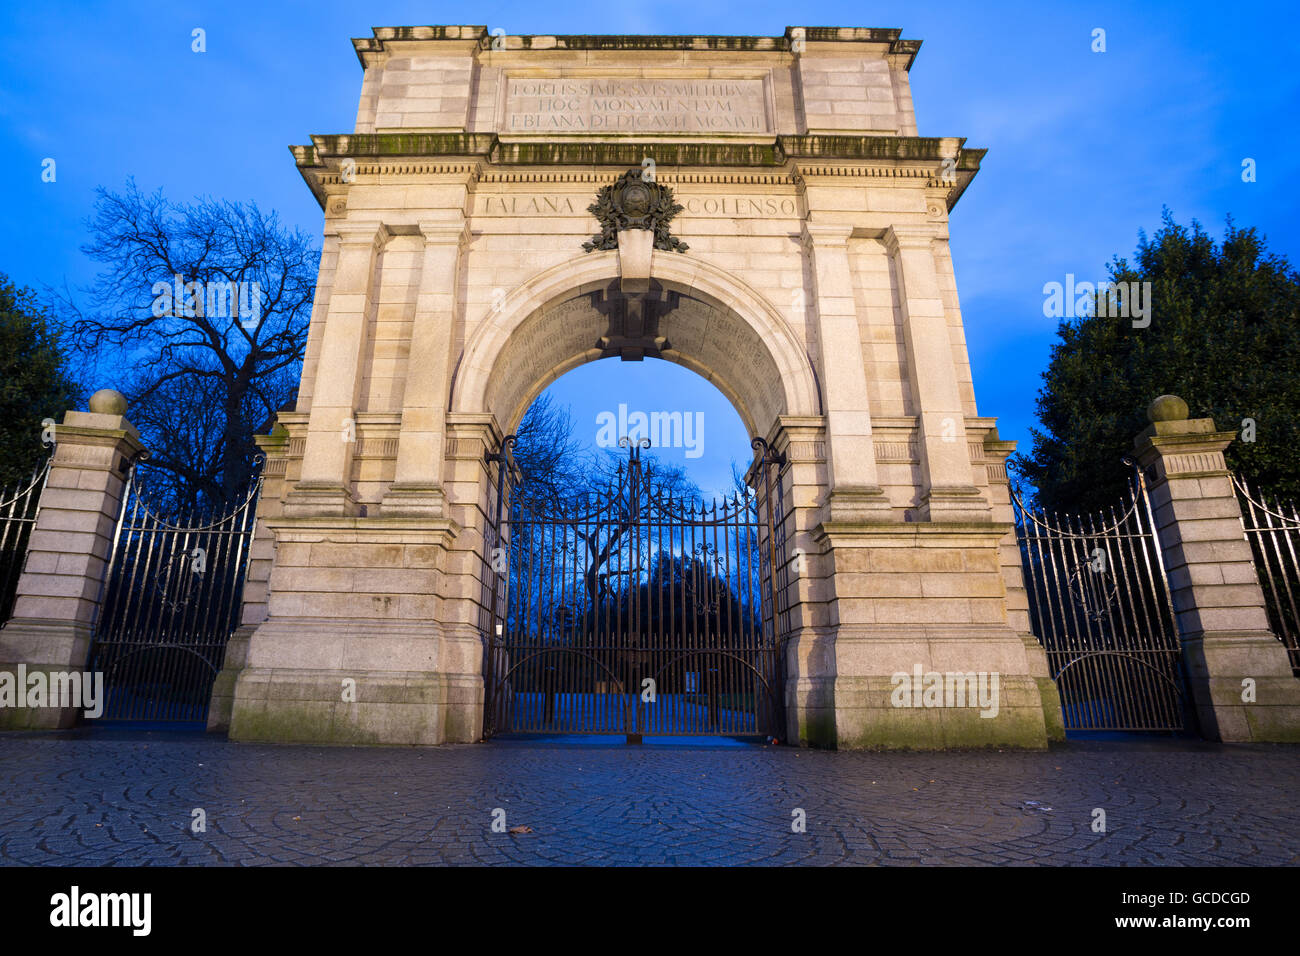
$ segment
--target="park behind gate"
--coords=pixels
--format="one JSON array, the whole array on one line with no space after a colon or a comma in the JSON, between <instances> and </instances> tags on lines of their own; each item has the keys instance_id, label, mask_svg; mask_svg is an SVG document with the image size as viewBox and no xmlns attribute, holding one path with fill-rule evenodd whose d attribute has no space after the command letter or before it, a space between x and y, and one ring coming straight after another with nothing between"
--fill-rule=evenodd
<instances>
[{"instance_id":1,"label":"park behind gate","mask_svg":"<svg viewBox=\"0 0 1300 956\"><path fill-rule=\"evenodd\" d=\"M509 438L492 458L498 467L493 544L486 555L488 638L484 669L486 692L485 734L608 734L628 737L700 735L778 737L782 731L782 615L778 602L786 572L779 470L783 461L759 438L752 473L754 487L705 504L644 464L634 444L605 485L563 500L512 473Z\"/></svg>"}]
</instances>

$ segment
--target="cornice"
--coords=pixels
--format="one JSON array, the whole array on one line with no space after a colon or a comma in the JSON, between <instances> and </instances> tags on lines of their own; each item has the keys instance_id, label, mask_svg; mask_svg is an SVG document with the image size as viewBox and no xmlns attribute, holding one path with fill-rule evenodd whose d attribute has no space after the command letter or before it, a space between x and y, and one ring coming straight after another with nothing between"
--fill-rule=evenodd
<instances>
[{"instance_id":1,"label":"cornice","mask_svg":"<svg viewBox=\"0 0 1300 956\"><path fill-rule=\"evenodd\" d=\"M339 167L344 158L354 160L354 175L371 176L416 175L457 177L470 185L486 178L499 182L603 182L609 175L600 169L639 166L646 155L654 156L665 182L782 184L820 177L908 178L925 180L926 188L946 188L949 211L978 171L986 149L966 149L962 138L826 135L777 136L763 143L596 141L531 142L503 141L496 133L373 133L312 136L312 145L290 146L296 165L323 208L329 188L343 185ZM941 163L954 158L955 182L945 181Z\"/></svg>"},{"instance_id":2,"label":"cornice","mask_svg":"<svg viewBox=\"0 0 1300 956\"><path fill-rule=\"evenodd\" d=\"M373 27L371 37L352 38L354 50L363 68L387 54L391 44L438 43L467 48L467 52L621 51L708 52L747 52L759 54L794 54L796 40L802 41L801 53L807 55L823 45L852 43L882 45L890 56L905 58L905 68L910 69L922 41L902 39L900 29L820 26L788 26L780 36L705 35L492 35L485 25L428 25L396 27Z\"/></svg>"},{"instance_id":3,"label":"cornice","mask_svg":"<svg viewBox=\"0 0 1300 956\"><path fill-rule=\"evenodd\" d=\"M611 171L590 169L506 169L487 167L477 179L478 184L511 183L584 184L609 184ZM668 185L693 184L758 185L787 186L798 183L799 178L793 170L784 168L768 173L708 170L704 171L658 171L658 180Z\"/></svg>"}]
</instances>

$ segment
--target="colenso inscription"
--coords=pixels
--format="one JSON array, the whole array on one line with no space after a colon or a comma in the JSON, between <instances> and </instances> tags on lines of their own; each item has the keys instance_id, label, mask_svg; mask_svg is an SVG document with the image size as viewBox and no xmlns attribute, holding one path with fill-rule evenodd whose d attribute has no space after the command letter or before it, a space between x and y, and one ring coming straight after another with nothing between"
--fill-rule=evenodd
<instances>
[{"instance_id":1,"label":"colenso inscription","mask_svg":"<svg viewBox=\"0 0 1300 956\"><path fill-rule=\"evenodd\" d=\"M504 128L510 132L578 132L632 130L674 132L724 132L759 133L768 131L762 80L752 79L726 80L703 79L695 80L592 78L550 79L512 78L508 84Z\"/></svg>"},{"instance_id":2,"label":"colenso inscription","mask_svg":"<svg viewBox=\"0 0 1300 956\"><path fill-rule=\"evenodd\" d=\"M795 198L788 196L745 196L729 195L707 196L690 196L682 195L678 197L686 214L710 217L743 218L793 217L799 212Z\"/></svg>"}]
</instances>

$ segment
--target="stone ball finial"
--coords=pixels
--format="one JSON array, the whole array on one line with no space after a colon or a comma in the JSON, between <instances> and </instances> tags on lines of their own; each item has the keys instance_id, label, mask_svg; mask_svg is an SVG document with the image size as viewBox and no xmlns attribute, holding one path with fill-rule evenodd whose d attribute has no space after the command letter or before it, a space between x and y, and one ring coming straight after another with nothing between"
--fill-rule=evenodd
<instances>
[{"instance_id":1,"label":"stone ball finial","mask_svg":"<svg viewBox=\"0 0 1300 956\"><path fill-rule=\"evenodd\" d=\"M1178 396L1166 394L1158 397L1148 405L1147 414L1149 421L1153 423L1175 421L1186 421L1189 417L1189 409L1187 403Z\"/></svg>"},{"instance_id":2,"label":"stone ball finial","mask_svg":"<svg viewBox=\"0 0 1300 956\"><path fill-rule=\"evenodd\" d=\"M121 416L125 415L128 405L126 397L114 389L102 389L95 392L89 399L88 406L90 412L98 414Z\"/></svg>"}]
</instances>

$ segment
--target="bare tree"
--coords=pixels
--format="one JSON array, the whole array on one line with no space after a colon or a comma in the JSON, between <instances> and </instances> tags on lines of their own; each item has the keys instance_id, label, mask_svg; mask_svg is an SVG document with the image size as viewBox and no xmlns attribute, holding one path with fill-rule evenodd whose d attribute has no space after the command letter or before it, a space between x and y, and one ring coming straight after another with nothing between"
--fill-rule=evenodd
<instances>
[{"instance_id":1,"label":"bare tree","mask_svg":"<svg viewBox=\"0 0 1300 956\"><path fill-rule=\"evenodd\" d=\"M629 480L629 452L623 448L589 451L575 436L574 424L567 408L557 406L550 396L542 395L529 408L516 431L515 460L523 479L518 489L524 511L547 520L526 525L530 532L547 540L525 543L518 537L512 539L516 554L512 565L515 589L539 587L538 581L524 582L519 559L525 547L546 550L554 560L582 567L581 576L589 608L595 608L611 591L609 566L627 558L628 534L642 517L640 511L648 494L682 508L698 503L702 494L682 468L661 462L651 453L642 453L638 470L639 490L634 493ZM596 500L607 500L601 521L589 522L580 518ZM556 533L560 526L568 527L567 533Z\"/></svg>"},{"instance_id":2,"label":"bare tree","mask_svg":"<svg viewBox=\"0 0 1300 956\"><path fill-rule=\"evenodd\" d=\"M568 500L580 491L589 475L594 460L575 436L575 426L568 408L556 405L551 396L543 394L530 405L515 432L517 441L513 449L513 458L523 479L523 491L532 500L554 503Z\"/></svg>"},{"instance_id":3,"label":"bare tree","mask_svg":"<svg viewBox=\"0 0 1300 956\"><path fill-rule=\"evenodd\" d=\"M89 360L135 369L125 385L138 424L162 466L172 470L184 497L204 496L228 503L240 495L250 476L256 451L251 434L294 396L304 348L320 252L305 234L282 226L275 213L264 213L255 205L205 199L174 205L157 192L145 196L130 180L121 194L100 188L91 225L93 239L82 250L105 267L85 294L84 310L68 292L57 299L70 344Z\"/></svg>"},{"instance_id":4,"label":"bare tree","mask_svg":"<svg viewBox=\"0 0 1300 956\"><path fill-rule=\"evenodd\" d=\"M125 389L138 397L131 406L130 419L148 439L149 463L145 485L152 506L171 512L196 512L230 503L223 490L223 437L228 427L220 379L209 376L177 377L155 384L145 375L143 381L129 380ZM263 398L250 392L239 409L240 434L250 436L267 431L272 423L265 410ZM268 394L292 395L296 387L296 369L285 368L257 384Z\"/></svg>"}]
</instances>

